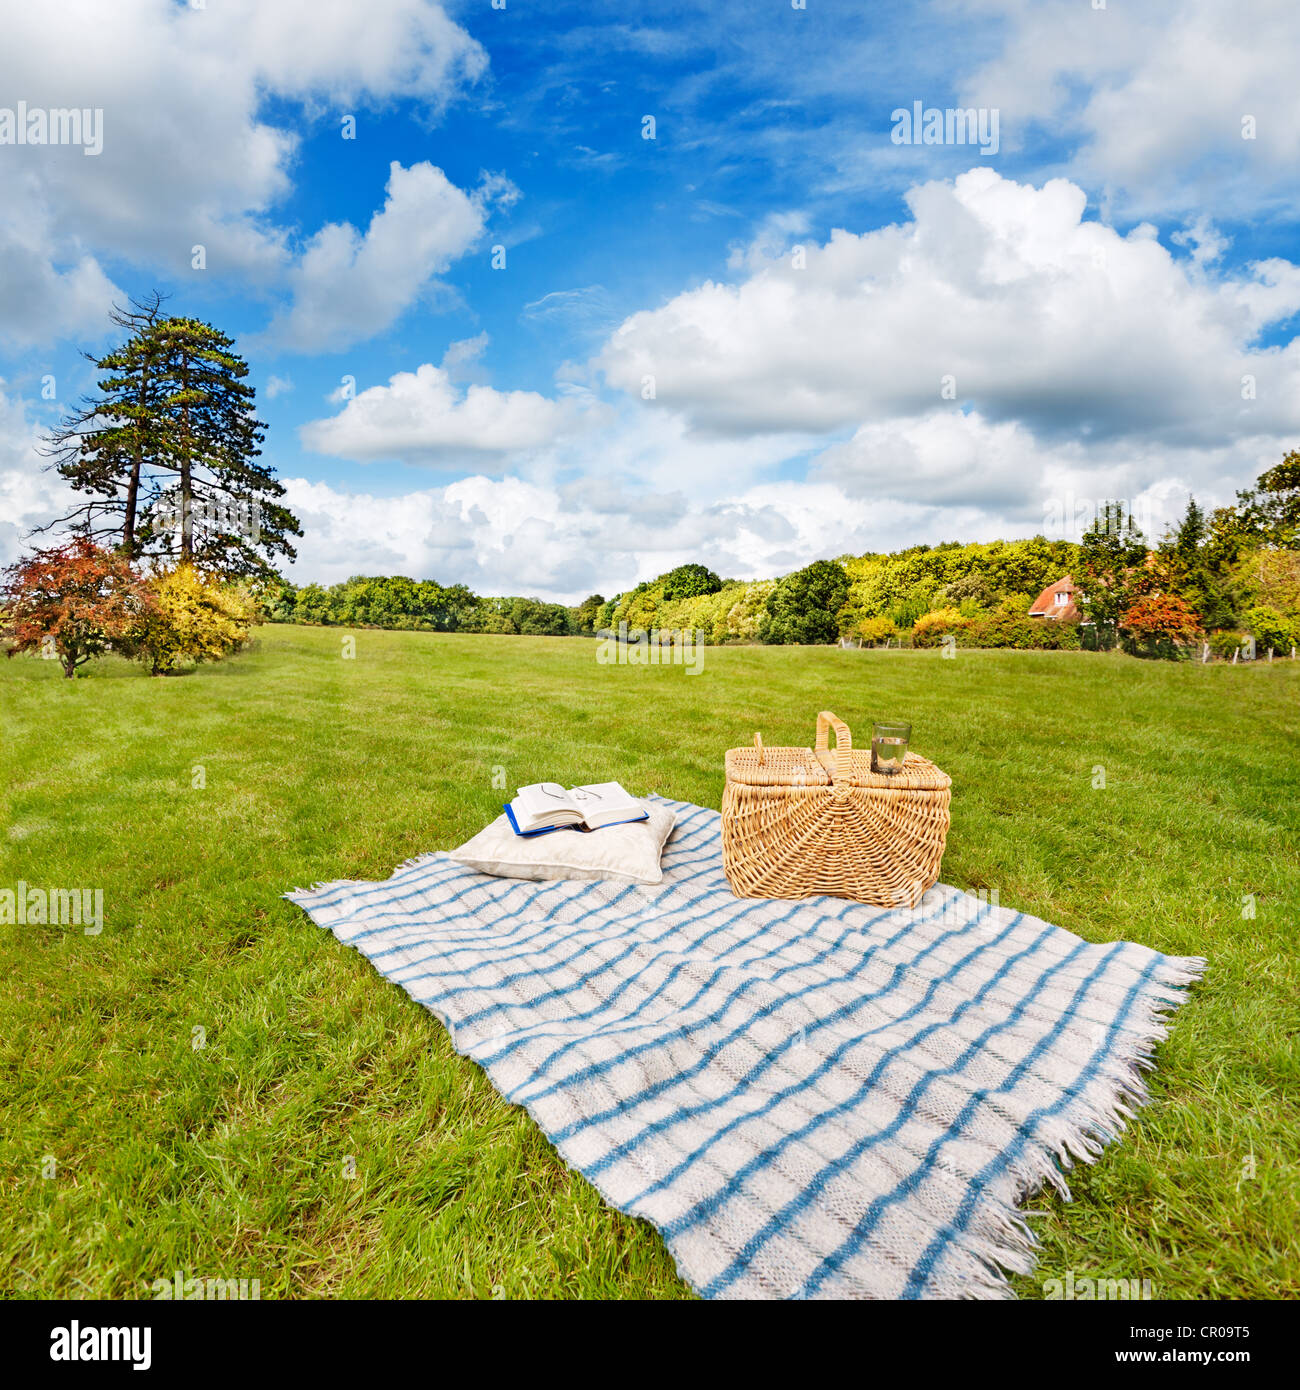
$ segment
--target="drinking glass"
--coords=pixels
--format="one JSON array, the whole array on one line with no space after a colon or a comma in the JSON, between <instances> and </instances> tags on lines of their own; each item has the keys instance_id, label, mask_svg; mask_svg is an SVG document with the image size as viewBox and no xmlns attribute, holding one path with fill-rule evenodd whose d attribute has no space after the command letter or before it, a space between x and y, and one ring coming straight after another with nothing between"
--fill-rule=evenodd
<instances>
[{"instance_id":1,"label":"drinking glass","mask_svg":"<svg viewBox=\"0 0 1300 1390\"><path fill-rule=\"evenodd\" d=\"M902 771L907 754L911 731L910 723L894 722L877 722L873 726L871 753L871 767L873 772L891 775Z\"/></svg>"}]
</instances>

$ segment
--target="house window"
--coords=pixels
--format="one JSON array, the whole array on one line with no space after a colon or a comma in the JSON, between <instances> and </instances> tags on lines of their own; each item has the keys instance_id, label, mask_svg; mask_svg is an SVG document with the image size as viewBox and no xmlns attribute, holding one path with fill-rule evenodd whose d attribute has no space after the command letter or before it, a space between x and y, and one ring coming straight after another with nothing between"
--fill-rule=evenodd
<instances>
[{"instance_id":1,"label":"house window","mask_svg":"<svg viewBox=\"0 0 1300 1390\"><path fill-rule=\"evenodd\" d=\"M1059 608L1068 604L1070 596L1068 591L1060 591L1055 594L1054 599L1054 605Z\"/></svg>"}]
</instances>

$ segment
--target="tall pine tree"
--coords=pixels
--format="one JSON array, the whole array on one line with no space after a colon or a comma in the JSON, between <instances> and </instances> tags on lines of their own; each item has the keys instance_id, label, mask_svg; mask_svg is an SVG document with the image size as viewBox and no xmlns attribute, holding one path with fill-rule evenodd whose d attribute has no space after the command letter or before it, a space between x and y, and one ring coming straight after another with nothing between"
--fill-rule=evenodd
<instances>
[{"instance_id":1,"label":"tall pine tree","mask_svg":"<svg viewBox=\"0 0 1300 1390\"><path fill-rule=\"evenodd\" d=\"M154 326L150 336L156 341L159 378L157 467L172 477L146 518L145 550L230 576L267 575L272 571L262 555L296 556L289 537L302 535L295 517L276 500L285 492L270 468L259 462L265 426L254 415L255 390L246 382L247 364L233 350L233 340L208 324L189 318L169 318Z\"/></svg>"},{"instance_id":2,"label":"tall pine tree","mask_svg":"<svg viewBox=\"0 0 1300 1390\"><path fill-rule=\"evenodd\" d=\"M161 296L156 294L114 313L114 322L130 331L125 344L93 362L102 373L96 397L84 402L47 442L60 474L90 498L56 523L97 541L112 543L129 557L194 563L198 568L230 577L272 575L271 557L296 555L289 537L302 535L296 517L278 501L285 490L260 458L265 426L254 415L255 390L245 381L249 370L228 336L196 319L160 315Z\"/></svg>"},{"instance_id":3,"label":"tall pine tree","mask_svg":"<svg viewBox=\"0 0 1300 1390\"><path fill-rule=\"evenodd\" d=\"M152 434L156 415L157 379L154 367L157 346L151 333L160 320L164 296L155 291L144 298L113 309L110 320L129 334L123 345L100 357L84 354L101 375L96 387L98 394L84 399L45 440L45 452L57 472L90 499L44 528L67 527L95 541L109 541L130 560L139 555L137 528L150 480L148 465L154 450Z\"/></svg>"},{"instance_id":4,"label":"tall pine tree","mask_svg":"<svg viewBox=\"0 0 1300 1390\"><path fill-rule=\"evenodd\" d=\"M1182 521L1162 539L1158 554L1166 586L1189 603L1198 612L1207 630L1230 626L1235 619L1228 587L1228 570L1214 541L1213 523L1190 495Z\"/></svg>"}]
</instances>

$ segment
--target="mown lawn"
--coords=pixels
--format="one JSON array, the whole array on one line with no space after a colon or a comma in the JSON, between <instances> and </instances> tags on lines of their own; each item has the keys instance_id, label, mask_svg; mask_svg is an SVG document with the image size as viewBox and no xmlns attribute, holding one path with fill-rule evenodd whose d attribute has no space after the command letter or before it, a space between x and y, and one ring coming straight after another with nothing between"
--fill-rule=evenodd
<instances>
[{"instance_id":1,"label":"mown lawn","mask_svg":"<svg viewBox=\"0 0 1300 1390\"><path fill-rule=\"evenodd\" d=\"M848 652L831 649L707 649L703 672L597 665L591 641L361 631L347 660L340 630L268 627L247 655L168 680L110 659L69 683L51 662L22 658L0 664L4 749L0 884L103 888L106 927L0 926L0 1294L137 1297L163 1276L259 1278L262 1296L685 1297L687 1291L653 1229L616 1213L561 1163L526 1114L499 1099L476 1066L453 1053L438 1022L279 896L286 889L340 876L380 878L414 854L459 843L499 811L493 780L606 780L718 807L724 750L762 730L767 743L808 743L818 709L835 709L866 743L872 717L911 717L915 746L954 776L953 822L942 877L1102 942L1126 936L1169 953L1208 956L1210 972L1179 1014L1152 1081L1153 1103L1100 1163L1073 1176L1074 1203L1040 1196L1041 1268L1017 1290L1034 1298L1049 1277L1151 1278L1157 1297L1294 1297L1300 1293L1300 813L1300 663L1202 668L1087 654Z\"/></svg>"}]
</instances>

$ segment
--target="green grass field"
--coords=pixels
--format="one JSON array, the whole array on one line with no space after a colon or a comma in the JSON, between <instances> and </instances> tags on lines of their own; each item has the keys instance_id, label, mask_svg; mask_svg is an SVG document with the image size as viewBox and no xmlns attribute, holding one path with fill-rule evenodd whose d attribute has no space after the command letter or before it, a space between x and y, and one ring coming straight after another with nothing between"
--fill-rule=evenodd
<instances>
[{"instance_id":1,"label":"green grass field","mask_svg":"<svg viewBox=\"0 0 1300 1390\"><path fill-rule=\"evenodd\" d=\"M0 664L4 775L1 885L103 888L105 929L3 925L0 1012L0 1294L139 1297L170 1276L260 1279L262 1296L687 1297L654 1230L608 1209L585 1180L566 1169L526 1114L502 1101L431 1016L279 896L287 889L341 876L382 878L409 856L458 844L500 811L494 769L508 782L606 780L718 807L724 750L762 730L767 743L808 743L818 709L836 710L865 742L872 717L911 718L915 747L953 775L953 820L942 877L1104 943L1121 937L1211 962L1160 1052L1151 1105L1097 1165L1073 1174L1074 1203L1040 1196L1041 1269L1016 1287L1033 1298L1047 1277L1151 1278L1157 1297L1294 1297L1300 1294L1300 880L1299 663L1205 668L1078 653L868 652L789 648L707 649L703 672L597 665L591 641L361 631L349 661L338 629L267 627L250 653L178 678L154 679L113 658L66 682L54 663L24 658Z\"/></svg>"}]
</instances>

